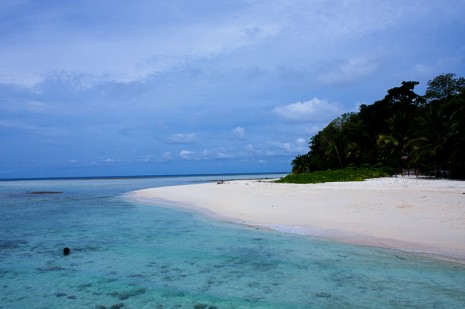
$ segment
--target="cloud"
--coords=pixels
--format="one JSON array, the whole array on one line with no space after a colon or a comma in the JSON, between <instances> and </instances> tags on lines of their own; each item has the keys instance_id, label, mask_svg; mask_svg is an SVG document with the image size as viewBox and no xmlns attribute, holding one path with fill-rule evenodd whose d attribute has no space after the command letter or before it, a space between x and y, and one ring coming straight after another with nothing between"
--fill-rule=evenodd
<instances>
[{"instance_id":1,"label":"cloud","mask_svg":"<svg viewBox=\"0 0 465 309\"><path fill-rule=\"evenodd\" d=\"M305 140L301 138L300 138L293 142L274 141L268 142L268 146L266 151L266 155L269 156L278 156L295 155L295 154L304 152L308 151L305 145Z\"/></svg>"},{"instance_id":2,"label":"cloud","mask_svg":"<svg viewBox=\"0 0 465 309\"><path fill-rule=\"evenodd\" d=\"M244 128L240 127L236 127L233 131L234 136L235 136L240 139L245 139L246 135L246 132Z\"/></svg>"},{"instance_id":3,"label":"cloud","mask_svg":"<svg viewBox=\"0 0 465 309\"><path fill-rule=\"evenodd\" d=\"M251 158L254 157L264 157L281 156L296 155L296 154L308 151L306 146L306 142L303 138L299 138L294 141L275 141L275 140L257 144L247 144L244 148L242 152L238 151L235 155L235 157Z\"/></svg>"},{"instance_id":4,"label":"cloud","mask_svg":"<svg viewBox=\"0 0 465 309\"><path fill-rule=\"evenodd\" d=\"M143 162L149 163L150 162L163 162L170 161L173 159L172 154L171 152L163 152L161 155L157 156L150 154L143 155L140 160Z\"/></svg>"},{"instance_id":5,"label":"cloud","mask_svg":"<svg viewBox=\"0 0 465 309\"><path fill-rule=\"evenodd\" d=\"M1 150L0 170L13 170L2 177L21 175L54 175L53 160L76 159L69 166L83 166L85 161L111 168L113 173L140 173L139 167L148 162L167 172L177 170L188 173L203 170L213 170L216 163L223 166L266 159L269 170L279 170L270 165L288 160L295 154L308 152L308 139L337 116L357 109L356 102L370 104L383 97L387 89L398 86L403 79L420 81L418 94L435 75L450 71L464 77L463 43L456 39L464 33L465 3L422 0L363 1L315 0L160 1L140 0L131 2L121 1L116 5L111 0L89 1L45 1L37 6L30 0L12 0L0 4L0 138ZM17 162L32 157L36 163L25 166ZM101 162L106 158L121 159L116 162ZM248 169L253 172L257 165L249 164Z\"/></svg>"},{"instance_id":6,"label":"cloud","mask_svg":"<svg viewBox=\"0 0 465 309\"><path fill-rule=\"evenodd\" d=\"M190 151L186 150L182 150L179 154L179 156L183 159L187 160L191 160L195 158L195 156L194 158L195 152Z\"/></svg>"},{"instance_id":7,"label":"cloud","mask_svg":"<svg viewBox=\"0 0 465 309\"><path fill-rule=\"evenodd\" d=\"M255 16L247 11L260 9L261 5L231 5L226 3L214 4L212 2L192 4L188 1L181 1L181 5L165 1L157 2L120 3L116 5L108 1L87 2L83 3L65 2L58 4L36 6L20 5L16 7L5 7L1 13L9 17L4 24L13 26L2 34L2 47L0 51L0 57L3 61L0 82L31 86L41 83L50 73L64 71L84 74L101 81L131 82L145 79L152 74L167 71L193 61L225 54L259 40L275 35L281 29L273 20L263 16ZM16 15L22 11L25 17Z\"/></svg>"},{"instance_id":8,"label":"cloud","mask_svg":"<svg viewBox=\"0 0 465 309\"><path fill-rule=\"evenodd\" d=\"M205 149L197 151L182 150L179 154L180 157L185 160L196 160L194 161L203 160L216 160L231 159L236 157L238 155L233 150L229 150L222 148L213 148L211 149Z\"/></svg>"},{"instance_id":9,"label":"cloud","mask_svg":"<svg viewBox=\"0 0 465 309\"><path fill-rule=\"evenodd\" d=\"M276 107L271 111L280 117L286 120L296 122L316 121L320 122L323 120L330 119L341 114L343 110L338 104L316 98L314 98L308 101L292 103L290 104Z\"/></svg>"},{"instance_id":10,"label":"cloud","mask_svg":"<svg viewBox=\"0 0 465 309\"><path fill-rule=\"evenodd\" d=\"M277 148L285 151L288 152L291 150L291 144L286 142L270 142L270 144Z\"/></svg>"},{"instance_id":11,"label":"cloud","mask_svg":"<svg viewBox=\"0 0 465 309\"><path fill-rule=\"evenodd\" d=\"M378 68L378 64L373 60L361 57L341 61L329 67L328 70L320 74L317 78L318 81L324 84L329 84L329 85L350 83L358 80L372 73Z\"/></svg>"},{"instance_id":12,"label":"cloud","mask_svg":"<svg viewBox=\"0 0 465 309\"><path fill-rule=\"evenodd\" d=\"M150 162L154 161L154 157L155 158L153 155L149 154L145 155L143 155L141 159L144 162Z\"/></svg>"},{"instance_id":13,"label":"cloud","mask_svg":"<svg viewBox=\"0 0 465 309\"><path fill-rule=\"evenodd\" d=\"M196 138L196 134L194 133L180 133L171 136L167 138L167 142L173 144L190 144L195 142Z\"/></svg>"},{"instance_id":14,"label":"cloud","mask_svg":"<svg viewBox=\"0 0 465 309\"><path fill-rule=\"evenodd\" d=\"M335 0L325 1L205 1L144 1L115 3L103 0L78 2L73 1L57 2L45 2L39 6L23 1L16 1L14 5L2 5L3 28L2 35L0 82L28 85L34 85L44 80L50 74L64 71L87 75L90 83L114 81L127 83L144 80L152 75L172 70L193 62L228 56L236 52L258 48L252 63L267 62L278 66L297 58L300 65L312 58L319 63L322 57L346 53L346 49L356 50L365 42L371 42L370 37L397 27L401 27L402 35L406 32L404 22L413 20L420 24L429 21L432 14L439 23L446 17L451 24L461 20L463 5L445 5L428 0L426 5L421 1L390 1L385 3L357 0L344 2ZM353 58L336 64L328 73L320 76L321 81L331 81L335 75L345 81L352 71L360 75L364 64L370 67L374 64L361 58Z\"/></svg>"}]
</instances>

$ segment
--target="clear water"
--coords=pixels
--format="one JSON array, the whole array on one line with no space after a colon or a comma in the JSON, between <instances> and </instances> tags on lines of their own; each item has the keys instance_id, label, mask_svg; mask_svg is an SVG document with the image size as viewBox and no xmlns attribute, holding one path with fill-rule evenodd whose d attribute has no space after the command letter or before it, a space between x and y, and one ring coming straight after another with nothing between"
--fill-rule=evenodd
<instances>
[{"instance_id":1,"label":"clear water","mask_svg":"<svg viewBox=\"0 0 465 309\"><path fill-rule=\"evenodd\" d=\"M273 232L207 219L199 215L165 207L156 207L136 204L125 199L122 194L135 189L210 180L209 177L77 180L0 181L0 308L244 308L465 308L465 265L450 263L399 251L341 244L314 238ZM63 191L63 194L30 195L30 191ZM62 251L65 246L72 248L70 256L63 256Z\"/></svg>"}]
</instances>

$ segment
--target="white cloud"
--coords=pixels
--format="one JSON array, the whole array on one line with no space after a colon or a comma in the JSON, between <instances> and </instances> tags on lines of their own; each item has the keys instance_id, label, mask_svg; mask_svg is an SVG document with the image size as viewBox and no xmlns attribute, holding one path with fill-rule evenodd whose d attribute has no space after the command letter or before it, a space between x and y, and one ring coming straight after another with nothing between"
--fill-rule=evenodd
<instances>
[{"instance_id":1,"label":"white cloud","mask_svg":"<svg viewBox=\"0 0 465 309\"><path fill-rule=\"evenodd\" d=\"M340 108L338 104L316 98L314 98L308 101L292 103L287 105L279 106L273 109L273 112L280 117L286 120L298 122L313 121L323 121L327 119L331 119L336 116L338 116L342 113L342 109Z\"/></svg>"},{"instance_id":2,"label":"white cloud","mask_svg":"<svg viewBox=\"0 0 465 309\"><path fill-rule=\"evenodd\" d=\"M233 133L237 138L241 139L245 139L246 135L246 132L244 128L240 127L235 127L237 128L233 129Z\"/></svg>"},{"instance_id":3,"label":"white cloud","mask_svg":"<svg viewBox=\"0 0 465 309\"><path fill-rule=\"evenodd\" d=\"M254 157L285 156L292 155L296 155L300 153L308 151L306 146L306 142L302 137L293 142L281 141L270 141L253 145L255 144L247 144L242 152L238 151L235 155L237 157L249 158Z\"/></svg>"},{"instance_id":4,"label":"white cloud","mask_svg":"<svg viewBox=\"0 0 465 309\"><path fill-rule=\"evenodd\" d=\"M259 16L250 13L251 10L259 10L261 5L235 5L221 4L208 7L201 3L191 4L188 0L175 5L167 2L146 3L142 6L132 3L128 6L122 3L118 5L97 1L84 4L67 3L63 2L58 5L45 5L31 11L27 6L11 9L13 17L13 12L24 12L21 27L11 27L5 34L4 43L0 51L0 57L3 61L0 82L31 86L41 82L52 72L63 71L87 74L103 81L132 82L143 79L154 73L167 71L189 62L225 54L259 40L273 36L280 31L280 24L264 15ZM7 25L16 23L6 20ZM4 15L9 16L8 7Z\"/></svg>"},{"instance_id":5,"label":"white cloud","mask_svg":"<svg viewBox=\"0 0 465 309\"><path fill-rule=\"evenodd\" d=\"M329 67L328 71L321 73L317 78L319 82L326 84L341 84L353 82L358 80L368 75L373 72L378 68L378 64L374 61L369 59L360 57L346 60Z\"/></svg>"},{"instance_id":6,"label":"white cloud","mask_svg":"<svg viewBox=\"0 0 465 309\"><path fill-rule=\"evenodd\" d=\"M205 159L227 159L232 158L235 156L231 152L225 149L221 148L219 149L203 150L201 153L201 157Z\"/></svg>"},{"instance_id":7,"label":"white cloud","mask_svg":"<svg viewBox=\"0 0 465 309\"><path fill-rule=\"evenodd\" d=\"M154 161L154 157L155 158L153 155L149 154L142 156L141 160L144 162L150 162Z\"/></svg>"},{"instance_id":8,"label":"white cloud","mask_svg":"<svg viewBox=\"0 0 465 309\"><path fill-rule=\"evenodd\" d=\"M291 149L291 144L286 142L270 142L270 145L279 149L289 152Z\"/></svg>"},{"instance_id":9,"label":"white cloud","mask_svg":"<svg viewBox=\"0 0 465 309\"><path fill-rule=\"evenodd\" d=\"M180 133L171 136L167 138L167 142L169 143L176 144L190 144L195 142L196 138L196 134L194 133Z\"/></svg>"},{"instance_id":10,"label":"white cloud","mask_svg":"<svg viewBox=\"0 0 465 309\"><path fill-rule=\"evenodd\" d=\"M238 155L237 154L233 152L223 148L215 148L211 149L206 149L199 151L193 151L183 150L179 153L180 157L186 160L198 160L221 159L229 159L233 158Z\"/></svg>"},{"instance_id":11,"label":"white cloud","mask_svg":"<svg viewBox=\"0 0 465 309\"><path fill-rule=\"evenodd\" d=\"M156 156L152 154L147 154L141 157L141 161L146 162L164 162L169 161L173 159L172 156L171 152L165 152L158 156Z\"/></svg>"},{"instance_id":12,"label":"white cloud","mask_svg":"<svg viewBox=\"0 0 465 309\"><path fill-rule=\"evenodd\" d=\"M114 6L111 1L45 1L39 5L31 5L29 1L3 1L0 9L2 18L0 56L0 142L2 146L0 170L14 170L10 175L33 169L17 164L17 158L35 156L37 173L54 174L55 170L44 164L55 158L72 158L83 164L92 160L103 166L105 157L120 158L125 161L106 165L130 171L131 166L148 162L159 163L166 170L176 170L178 161L198 160L196 167L189 167L185 172L201 168L214 169L208 160L224 165L260 158L273 162L267 155L275 155L284 161L298 153L307 153L309 138L338 116L357 109L354 102L373 102L383 97L386 90L399 85L402 80L419 80L419 93L436 74L451 72L464 76L463 44L457 37L464 33L463 19L465 4L444 5L441 1L412 0L408 1L324 0L148 1L120 2ZM111 154L96 156L102 150ZM29 88L16 86L33 85Z\"/></svg>"},{"instance_id":13,"label":"white cloud","mask_svg":"<svg viewBox=\"0 0 465 309\"><path fill-rule=\"evenodd\" d=\"M297 58L308 63L310 58L319 61L330 53L345 53L346 49L340 47L349 45L355 48L370 40L371 35L376 36L398 26L405 32L402 22L407 21L425 22L433 15L440 20L444 17L453 22L462 20L463 5L445 5L431 1L388 1L382 2L322 0L306 1L243 1L195 1L142 1L113 4L109 1L89 1L83 2L67 1L48 3L38 6L32 6L23 1L11 6L1 4L5 26L2 35L0 82L33 85L43 80L52 72L68 71L91 76L92 83L99 81L131 82L144 79L153 74L170 70L195 61L225 56L244 49L258 47L260 57L249 58L253 63L266 59L277 64ZM355 58L341 63L320 76L321 81L345 80L350 77L350 72L361 75L374 64L361 58ZM297 54L312 55L305 58L293 56ZM21 27L15 26L20 21Z\"/></svg>"},{"instance_id":14,"label":"white cloud","mask_svg":"<svg viewBox=\"0 0 465 309\"><path fill-rule=\"evenodd\" d=\"M280 1L246 2L236 5L218 4L211 10L201 3L191 4L187 0L174 9L170 3L159 2L140 6L133 4L128 7L123 4L116 6L92 1L85 4L64 3L46 6L29 12L27 6L14 8L29 17L21 19L25 24L6 33L5 43L0 51L0 58L4 60L0 81L28 85L32 85L41 81L51 73L64 71L84 74L106 81L130 82L143 79L152 74L169 70L189 62L227 54L239 49L278 37L286 37L289 32L298 37L311 37L310 42L339 39L384 28L394 17L391 6L369 5L365 3L329 4L319 1L309 4L304 2L284 3ZM309 28L314 31L303 33L301 29ZM170 19L159 17L169 13ZM125 24L124 29L118 24ZM84 18L85 22L76 17Z\"/></svg>"},{"instance_id":15,"label":"white cloud","mask_svg":"<svg viewBox=\"0 0 465 309\"><path fill-rule=\"evenodd\" d=\"M182 150L179 154L180 157L187 160L194 159L194 155L195 153L191 151L186 150Z\"/></svg>"}]
</instances>

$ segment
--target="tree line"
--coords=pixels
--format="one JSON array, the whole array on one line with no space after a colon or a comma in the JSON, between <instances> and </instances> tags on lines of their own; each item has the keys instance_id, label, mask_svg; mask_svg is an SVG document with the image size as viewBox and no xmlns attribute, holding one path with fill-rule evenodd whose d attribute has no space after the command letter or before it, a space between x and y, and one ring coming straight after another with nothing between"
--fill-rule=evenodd
<instances>
[{"instance_id":1,"label":"tree line","mask_svg":"<svg viewBox=\"0 0 465 309\"><path fill-rule=\"evenodd\" d=\"M310 139L308 154L297 156L292 162L292 172L296 174L349 167L382 167L394 173L404 170L414 170L419 174L465 179L465 78L449 73L440 75L429 81L424 95L415 94L414 87L420 83L413 81L403 81L400 86L388 90L384 98L369 105L361 104L358 112L346 113L335 119Z\"/></svg>"}]
</instances>

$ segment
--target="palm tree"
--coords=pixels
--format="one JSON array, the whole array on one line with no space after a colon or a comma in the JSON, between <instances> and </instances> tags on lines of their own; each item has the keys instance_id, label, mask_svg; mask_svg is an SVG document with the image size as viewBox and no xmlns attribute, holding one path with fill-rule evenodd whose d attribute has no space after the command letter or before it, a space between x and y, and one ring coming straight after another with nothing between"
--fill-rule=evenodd
<instances>
[{"instance_id":1,"label":"palm tree","mask_svg":"<svg viewBox=\"0 0 465 309\"><path fill-rule=\"evenodd\" d=\"M419 124L420 126L419 136L411 140L409 144L412 148L412 162L422 169L429 169L428 172L432 172L435 176L440 176L440 170L449 170L449 159L451 152L453 141L453 137L456 131L457 124L452 115L448 115L442 107L444 105L437 102L433 102L429 104L428 109L424 116L420 120Z\"/></svg>"},{"instance_id":2,"label":"palm tree","mask_svg":"<svg viewBox=\"0 0 465 309\"><path fill-rule=\"evenodd\" d=\"M422 107L423 113L419 123L419 135L409 143L413 149L412 153L414 162L425 169L433 170L435 175L440 175L441 170L449 171L452 177L459 178L465 178L465 164L463 159L465 154L465 79L461 78L454 78L455 74L447 74L439 76L433 80L428 82L428 88L426 92L426 104Z\"/></svg>"},{"instance_id":3,"label":"palm tree","mask_svg":"<svg viewBox=\"0 0 465 309\"><path fill-rule=\"evenodd\" d=\"M292 173L294 174L298 174L305 173L309 172L308 155L297 155L295 159L292 162Z\"/></svg>"},{"instance_id":4,"label":"palm tree","mask_svg":"<svg viewBox=\"0 0 465 309\"><path fill-rule=\"evenodd\" d=\"M401 162L409 162L406 158L410 152L409 147L409 141L412 135L412 124L414 121L413 117L406 112L402 111L398 111L386 120L389 130L389 134L379 134L376 142L379 149L381 158L391 166L398 166ZM404 168L410 168L410 166L404 166Z\"/></svg>"}]
</instances>

